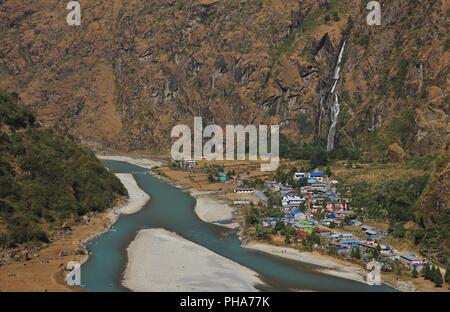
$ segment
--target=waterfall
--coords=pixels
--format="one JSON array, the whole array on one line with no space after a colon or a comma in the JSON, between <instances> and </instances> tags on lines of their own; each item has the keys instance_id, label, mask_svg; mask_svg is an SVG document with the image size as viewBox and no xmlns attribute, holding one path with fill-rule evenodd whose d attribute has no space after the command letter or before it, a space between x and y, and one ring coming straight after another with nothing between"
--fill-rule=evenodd
<instances>
[{"instance_id":1,"label":"waterfall","mask_svg":"<svg viewBox=\"0 0 450 312\"><path fill-rule=\"evenodd\" d=\"M336 65L334 70L334 74L333 78L334 82L332 88L330 92L334 96L334 100L330 110L331 120L331 124L328 135L327 144L327 151L332 151L334 148L334 144L337 124L340 111L339 98L336 92L336 88L340 77L341 65L342 58L346 43L345 40L340 51Z\"/></svg>"}]
</instances>

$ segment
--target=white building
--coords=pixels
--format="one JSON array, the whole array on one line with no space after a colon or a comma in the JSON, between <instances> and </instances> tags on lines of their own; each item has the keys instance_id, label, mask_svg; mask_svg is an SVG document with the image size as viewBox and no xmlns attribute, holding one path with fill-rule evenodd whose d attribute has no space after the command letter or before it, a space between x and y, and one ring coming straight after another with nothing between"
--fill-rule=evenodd
<instances>
[{"instance_id":1,"label":"white building","mask_svg":"<svg viewBox=\"0 0 450 312\"><path fill-rule=\"evenodd\" d=\"M302 172L295 172L293 178L294 181L298 181L303 178L306 178L307 176L307 174Z\"/></svg>"},{"instance_id":2,"label":"white building","mask_svg":"<svg viewBox=\"0 0 450 312\"><path fill-rule=\"evenodd\" d=\"M282 197L282 206L285 207L298 207L304 202L304 198L302 198L296 194L290 193L292 194L288 194Z\"/></svg>"},{"instance_id":3,"label":"white building","mask_svg":"<svg viewBox=\"0 0 450 312\"><path fill-rule=\"evenodd\" d=\"M251 188L238 188L233 190L235 191L233 192L240 194L250 194L254 192L255 191Z\"/></svg>"}]
</instances>

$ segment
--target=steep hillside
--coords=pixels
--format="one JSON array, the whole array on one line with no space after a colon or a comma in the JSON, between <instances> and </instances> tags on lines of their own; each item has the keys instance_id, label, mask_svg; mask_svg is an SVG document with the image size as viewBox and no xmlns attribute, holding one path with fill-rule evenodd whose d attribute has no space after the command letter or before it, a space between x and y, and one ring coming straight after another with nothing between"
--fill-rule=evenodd
<instances>
[{"instance_id":1,"label":"steep hillside","mask_svg":"<svg viewBox=\"0 0 450 312\"><path fill-rule=\"evenodd\" d=\"M31 241L48 241L53 227L69 219L75 220L89 212L99 212L111 207L115 202L118 195L126 195L127 191L116 177L104 168L90 151L79 147L71 140L58 134L53 130L40 128L35 122L34 114L27 109L17 105L18 99L16 94L0 94L0 248L13 246Z\"/></svg>"},{"instance_id":2,"label":"steep hillside","mask_svg":"<svg viewBox=\"0 0 450 312\"><path fill-rule=\"evenodd\" d=\"M393 143L417 155L428 154L448 141L448 106L449 44L446 25L449 7L449 1L382 1L382 26L367 26L365 1L290 0L210 1L81 1L83 18L81 27L71 27L66 24L65 3L55 0L24 3L2 0L0 14L2 41L0 49L1 87L14 87L47 123L56 124L79 139L120 149L166 148L172 126L179 122L192 123L192 116L203 116L205 123L213 121L222 124L271 122L282 124L284 133L297 142L326 141L330 126L330 107L334 99L329 94L333 82L334 68L342 43L346 41L343 57L342 77L337 86L341 107L336 134L336 146L364 146L378 157Z\"/></svg>"},{"instance_id":3,"label":"steep hillside","mask_svg":"<svg viewBox=\"0 0 450 312\"><path fill-rule=\"evenodd\" d=\"M449 81L450 40L448 36L449 0L382 0L382 26L367 26L366 0L225 0L118 1L82 0L82 26L72 28L66 24L66 2L57 0L24 2L4 0L0 3L0 88L15 89L38 114L45 125L53 125L86 143L123 151L136 150L168 151L171 127L179 123L191 124L193 116L202 116L205 123L214 122L220 124L275 123L281 125L288 152L283 155L298 158L310 155L309 147L331 150L330 157L347 158L356 155L366 161L397 162L419 158L428 163L432 174L417 212L427 229L435 231L438 219L449 211L448 157L440 156L448 154L450 102ZM336 100L340 103L340 114L336 114Z\"/></svg>"},{"instance_id":4,"label":"steep hillside","mask_svg":"<svg viewBox=\"0 0 450 312\"><path fill-rule=\"evenodd\" d=\"M417 203L416 218L418 222L425 230L421 239L421 246L423 254L433 254L443 263L450 261L450 194L450 152L447 147L439 157L431 179L429 181L424 193Z\"/></svg>"}]
</instances>

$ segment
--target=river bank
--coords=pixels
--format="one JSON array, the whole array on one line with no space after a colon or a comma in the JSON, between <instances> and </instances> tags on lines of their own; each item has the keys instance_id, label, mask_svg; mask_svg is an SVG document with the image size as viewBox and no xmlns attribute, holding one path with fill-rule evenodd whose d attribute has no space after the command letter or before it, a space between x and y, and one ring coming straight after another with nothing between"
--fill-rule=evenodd
<instances>
[{"instance_id":1,"label":"river bank","mask_svg":"<svg viewBox=\"0 0 450 312\"><path fill-rule=\"evenodd\" d=\"M124 162L138 166L144 168L151 170L155 167L160 167L163 163L164 162L157 160L153 160L145 158L139 157L124 156L116 155L108 155L96 154L96 157L101 160L110 160Z\"/></svg>"},{"instance_id":2,"label":"river bank","mask_svg":"<svg viewBox=\"0 0 450 312\"><path fill-rule=\"evenodd\" d=\"M121 214L132 214L137 212L144 207L150 198L148 194L141 190L131 174L115 174L128 190L129 195L129 199L119 199L117 204L112 208L104 212L86 215L79 223L71 223L67 233L63 237L52 242L31 256L28 260L13 262L0 268L0 291L80 291L80 288L68 286L64 281L64 277L67 273L64 269L66 264L71 261L75 261L83 263L89 258L85 245L87 241L109 230L118 219Z\"/></svg>"},{"instance_id":3,"label":"river bank","mask_svg":"<svg viewBox=\"0 0 450 312\"><path fill-rule=\"evenodd\" d=\"M172 232L161 229L148 229L139 231L134 239L127 248L127 261L122 278L122 285L133 291L257 291L255 285L264 284L258 277L257 273L233 261L219 255ZM234 221L233 208L217 197L217 192L199 191L187 188L165 177L159 176L164 181L180 189L188 192L196 199L195 212L202 221L233 229L238 228L239 224ZM135 165L152 162L142 160L138 162L132 161ZM114 158L128 162L125 158ZM203 270L198 270L199 265Z\"/></svg>"},{"instance_id":4,"label":"river bank","mask_svg":"<svg viewBox=\"0 0 450 312\"><path fill-rule=\"evenodd\" d=\"M117 221L120 215L122 214L126 215L135 213L142 209L146 203L150 200L150 196L139 187L136 182L132 174L119 173L115 174L126 188L128 192L129 198L126 202L113 208L109 213L108 211L108 216L113 225Z\"/></svg>"},{"instance_id":5,"label":"river bank","mask_svg":"<svg viewBox=\"0 0 450 312\"><path fill-rule=\"evenodd\" d=\"M217 192L189 190L189 194L196 199L195 212L200 219L205 222L211 223L233 229L239 228L239 224L236 221L234 215L234 209L226 201L221 199L217 197Z\"/></svg>"},{"instance_id":6,"label":"river bank","mask_svg":"<svg viewBox=\"0 0 450 312\"><path fill-rule=\"evenodd\" d=\"M334 258L311 252L302 252L292 248L280 247L264 243L259 243L251 240L243 242L245 238L239 235L243 248L253 249L292 260L315 265L323 268L317 271L327 274L360 282L365 282L366 271L360 267L356 265L349 264L343 261L339 262ZM233 228L239 228L240 224L238 219L239 211L236 207L231 206L229 202L219 197L223 192L219 190L213 190L205 191L206 184L197 189L194 185L190 184L190 187L186 188L190 195L196 199L195 213L203 221ZM164 175L164 178L169 180L173 185L177 185L181 187L180 182L173 177L183 176L181 175Z\"/></svg>"},{"instance_id":7,"label":"river bank","mask_svg":"<svg viewBox=\"0 0 450 312\"><path fill-rule=\"evenodd\" d=\"M327 274L360 282L365 282L365 277L367 272L358 266L341 261L337 261L337 259L323 255L318 253L303 251L288 247L271 245L270 244L252 241L242 246L246 248L257 250L277 256L301 262L308 263L321 267L318 271Z\"/></svg>"},{"instance_id":8,"label":"river bank","mask_svg":"<svg viewBox=\"0 0 450 312\"><path fill-rule=\"evenodd\" d=\"M268 290L301 291L333 291L337 290L358 291L371 290L368 286L358 282L321 273L314 264L309 264L282 258L258 251L242 248L242 243L236 234L236 229L230 229L222 225L229 222L227 215L216 218L218 225L202 221L195 212L196 200L189 192L196 196L195 189L186 188L184 183L175 182L167 183L166 177L155 175L166 168L157 168L151 176L146 170L127 163L112 161L104 163L114 172L125 172L133 174L141 188L153 198L151 204L137 213L120 219L112 230L88 242L87 246L92 253L89 259L82 267L82 282L90 291L124 291L122 280L124 273L127 269L127 263L130 264L135 260L144 265L152 255L128 255L128 248L136 239L138 231L149 229L163 229L177 235L201 248L205 248L216 255L228 259L234 263L258 273L258 277L266 284L256 288ZM211 192L199 194L215 197L223 204L223 200L227 200L222 191L226 187L231 188L235 186L231 183L226 184L217 184L217 188L213 189L210 184L203 190ZM163 267L169 266L174 257L164 252L161 267L145 266L144 271L162 270L165 274L165 278L170 277L171 273ZM376 291L389 290L382 286L372 288ZM227 209L240 211L240 207L232 206ZM192 270L183 270L182 274L192 274ZM144 244L142 249L151 249L149 244ZM235 214L236 220L241 220L240 214ZM146 284L154 284L151 280L146 279ZM249 281L250 285L254 283L253 279ZM243 284L238 279L236 283ZM207 273L214 275L214 271Z\"/></svg>"},{"instance_id":9,"label":"river bank","mask_svg":"<svg viewBox=\"0 0 450 312\"><path fill-rule=\"evenodd\" d=\"M245 292L256 291L255 285L263 283L257 278L257 273L237 263L219 255L176 234L162 229L148 229L139 231L136 237L127 249L128 255L128 263L124 274L123 285L134 291L159 291L218 292L241 291Z\"/></svg>"},{"instance_id":10,"label":"river bank","mask_svg":"<svg viewBox=\"0 0 450 312\"><path fill-rule=\"evenodd\" d=\"M231 184L213 184L204 182L203 174L191 173L187 174L182 172L162 168L163 178L173 184L183 188L191 194L196 200L195 212L199 218L206 222L212 223L223 226L229 224L233 224L233 228L238 228L243 226L241 218L242 214L237 207L229 205L230 201L224 196L224 188L229 189L235 187ZM293 248L281 247L270 244L257 242L243 235L242 230L240 233L241 247L256 250L273 255L307 264L311 264L318 267L316 271L322 273L358 282L365 283L367 271L359 265L340 259L314 252L299 251ZM401 291L413 291L422 289L417 287L410 281L400 281L390 275L386 275L385 283L391 287Z\"/></svg>"},{"instance_id":11,"label":"river bank","mask_svg":"<svg viewBox=\"0 0 450 312\"><path fill-rule=\"evenodd\" d=\"M225 194L237 186L232 183L225 183L209 182L205 173L201 171L195 172L190 172L163 167L158 170L163 174L164 179L169 181L174 185L182 185L197 201L195 211L198 217L206 222L212 223L223 226L227 223L233 223L240 224L242 230L242 213L240 213L240 207L230 205L232 199ZM360 264L340 258L334 257L317 252L305 252L292 248L292 253L287 254L275 251L281 247L271 244L267 244L270 248L260 248L262 252L305 263L323 266L316 271L330 275L351 280L365 283L366 274L368 273ZM423 291L431 291L435 292L446 291L445 287L441 288L433 287L432 283L425 281L421 278L416 279L404 275L400 278L395 272L383 272L382 277L383 283L394 289L404 292ZM241 167L248 165L241 163L221 163L224 167L223 171L226 172L231 170L236 171L238 175L243 176L251 174L247 169L243 171ZM250 239L244 235L239 235L243 248L248 244L250 249L254 249L258 242ZM233 216L234 221L230 221L229 216ZM275 249L273 253L269 252L269 249ZM212 204L207 201L212 200ZM241 230L239 234L243 234Z\"/></svg>"}]
</instances>

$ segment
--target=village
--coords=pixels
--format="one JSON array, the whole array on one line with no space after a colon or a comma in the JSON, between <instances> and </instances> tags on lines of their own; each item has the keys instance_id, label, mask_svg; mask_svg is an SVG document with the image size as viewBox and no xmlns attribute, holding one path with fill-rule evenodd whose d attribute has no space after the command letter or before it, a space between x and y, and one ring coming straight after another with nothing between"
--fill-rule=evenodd
<instances>
[{"instance_id":1,"label":"village","mask_svg":"<svg viewBox=\"0 0 450 312\"><path fill-rule=\"evenodd\" d=\"M227 198L237 207L242 208L245 212L246 233L250 239L263 240L283 246L288 246L310 251L315 251L354 262L364 265L374 260L380 263L382 272L389 272L400 276L402 272L409 272L414 279L420 276L431 281L436 287L440 287L444 282L441 271L428 260L413 252L402 252L384 242L388 237L387 229L367 224L354 213L350 198L341 197L338 187L339 183L330 173L330 167L323 171L317 169L309 170L291 170L286 173L279 170L269 179L259 178L246 178L238 177L234 171L224 172L220 166L212 166L207 169L209 183L232 184L237 186L227 190ZM181 168L192 170L197 166L197 161L188 161L177 164ZM275 242L270 238L275 236L285 238Z\"/></svg>"}]
</instances>

